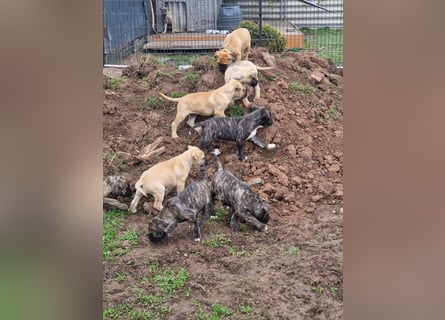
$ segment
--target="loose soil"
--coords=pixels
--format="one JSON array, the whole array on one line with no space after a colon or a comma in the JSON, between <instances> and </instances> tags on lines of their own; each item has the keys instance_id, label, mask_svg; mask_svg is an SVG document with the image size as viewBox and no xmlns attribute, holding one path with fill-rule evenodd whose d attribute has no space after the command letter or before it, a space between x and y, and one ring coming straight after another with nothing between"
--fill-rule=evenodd
<instances>
[{"instance_id":1,"label":"loose soil","mask_svg":"<svg viewBox=\"0 0 445 320\"><path fill-rule=\"evenodd\" d=\"M192 232L187 223L178 225L168 243L152 244L146 235L148 222L157 214L152 208L153 198L142 198L137 214L125 216L125 229L136 228L140 242L128 252L111 260L104 260L103 299L104 309L125 303L136 310L150 310L153 319L340 319L343 314L343 264L342 260L343 244L343 111L342 107L343 87L342 69L337 69L331 62L306 53L287 52L274 55L276 68L260 72L261 98L254 101L256 105L266 107L271 111L274 121L271 127L259 130L258 135L266 141L278 145L275 150L263 150L247 141L245 146L246 162L237 160L235 143L218 141L222 153L219 157L225 168L245 182L260 178L261 182L251 186L270 205L270 219L267 233L260 233L249 226L236 233L230 231L228 217L215 221L208 221L204 226L202 243L194 242ZM198 133L188 134L189 127L183 123L178 130L179 139L172 139L170 125L175 116L176 104L159 98L158 91L171 95L215 89L223 84L223 75L217 69L213 57L203 56L193 62L193 68L180 70L171 66L158 64L151 58L141 59L122 72L127 79L117 88L111 89L107 85L108 77L104 76L103 131L103 164L104 176L119 174L125 176L133 186L143 171L160 161L168 159L185 151L188 145L198 145ZM138 288L147 294L160 294L160 288L151 280L155 271L150 266L172 269L184 268L189 274L185 287L177 294L169 297L156 308L143 303L135 297L134 288ZM163 137L164 153L148 161L142 161L135 158L142 148L159 137ZM252 51L249 59L258 65L265 66L264 49L258 48ZM231 311L231 315L210 318L216 304L223 305ZM201 168L193 168L187 181L200 180L204 174ZM209 162L209 176L215 172L216 164L211 155L206 152ZM209 243L217 234L227 241L213 247ZM310 76L317 70L324 78L319 82ZM121 202L129 204L132 198L118 198ZM228 116L235 111L232 107L225 111ZM118 281L118 274L126 274L125 279ZM240 312L240 307L250 307L249 311ZM251 111L246 108L241 108L245 114ZM168 197L176 195L173 190Z\"/></svg>"}]
</instances>

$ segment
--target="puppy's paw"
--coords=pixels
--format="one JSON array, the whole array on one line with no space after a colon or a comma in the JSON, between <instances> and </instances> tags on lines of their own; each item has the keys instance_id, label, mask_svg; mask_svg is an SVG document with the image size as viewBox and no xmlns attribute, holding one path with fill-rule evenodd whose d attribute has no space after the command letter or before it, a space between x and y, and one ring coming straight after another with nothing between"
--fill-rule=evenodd
<instances>
[{"instance_id":1,"label":"puppy's paw","mask_svg":"<svg viewBox=\"0 0 445 320\"><path fill-rule=\"evenodd\" d=\"M267 150L275 149L276 148L276 144L268 144L266 148L267 148Z\"/></svg>"},{"instance_id":2,"label":"puppy's paw","mask_svg":"<svg viewBox=\"0 0 445 320\"><path fill-rule=\"evenodd\" d=\"M217 155L221 154L220 150L218 149L216 149L210 153L214 154L215 156L219 156Z\"/></svg>"},{"instance_id":3,"label":"puppy's paw","mask_svg":"<svg viewBox=\"0 0 445 320\"><path fill-rule=\"evenodd\" d=\"M263 231L266 232L268 231L268 228L266 224Z\"/></svg>"},{"instance_id":4,"label":"puppy's paw","mask_svg":"<svg viewBox=\"0 0 445 320\"><path fill-rule=\"evenodd\" d=\"M194 240L195 242L199 242L202 240L199 238L195 238Z\"/></svg>"}]
</instances>

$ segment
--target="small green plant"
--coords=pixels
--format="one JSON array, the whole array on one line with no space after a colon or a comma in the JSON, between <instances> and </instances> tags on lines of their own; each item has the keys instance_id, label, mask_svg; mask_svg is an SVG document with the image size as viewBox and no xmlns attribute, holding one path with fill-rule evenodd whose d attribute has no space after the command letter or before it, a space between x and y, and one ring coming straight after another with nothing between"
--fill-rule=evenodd
<instances>
[{"instance_id":1,"label":"small green plant","mask_svg":"<svg viewBox=\"0 0 445 320\"><path fill-rule=\"evenodd\" d=\"M116 280L120 283L124 281L126 277L126 273L124 272L119 274L118 274L116 278Z\"/></svg>"},{"instance_id":2,"label":"small green plant","mask_svg":"<svg viewBox=\"0 0 445 320\"><path fill-rule=\"evenodd\" d=\"M247 230L247 225L245 224L241 224L240 228L238 229L242 232L246 232Z\"/></svg>"},{"instance_id":3,"label":"small green plant","mask_svg":"<svg viewBox=\"0 0 445 320\"><path fill-rule=\"evenodd\" d=\"M132 310L131 306L124 302L121 303L115 306L109 307L103 310L103 319L117 319L121 318L130 311Z\"/></svg>"},{"instance_id":4,"label":"small green plant","mask_svg":"<svg viewBox=\"0 0 445 320\"><path fill-rule=\"evenodd\" d=\"M208 221L216 221L220 222L221 221L225 221L226 217L226 211L223 206L217 210L216 211L214 216L211 216L211 220Z\"/></svg>"},{"instance_id":5,"label":"small green plant","mask_svg":"<svg viewBox=\"0 0 445 320\"><path fill-rule=\"evenodd\" d=\"M121 242L118 237L118 233L123 229L124 225L124 217L126 212L118 210L112 210L104 213L103 218L103 255L105 259L111 259L115 256L120 255L119 249L121 245Z\"/></svg>"},{"instance_id":6,"label":"small green plant","mask_svg":"<svg viewBox=\"0 0 445 320\"><path fill-rule=\"evenodd\" d=\"M192 81L196 83L199 83L201 80L201 78L199 74L193 73L188 73L185 75L185 79Z\"/></svg>"},{"instance_id":7,"label":"small green plant","mask_svg":"<svg viewBox=\"0 0 445 320\"><path fill-rule=\"evenodd\" d=\"M158 109L159 105L161 104L162 100L160 97L153 97L149 98L146 98L144 101L142 108L145 109Z\"/></svg>"},{"instance_id":8,"label":"small green plant","mask_svg":"<svg viewBox=\"0 0 445 320\"><path fill-rule=\"evenodd\" d=\"M321 294L323 291L323 287L322 289L321 285L316 285L318 286L312 287L312 289L313 291L319 294Z\"/></svg>"},{"instance_id":9,"label":"small green plant","mask_svg":"<svg viewBox=\"0 0 445 320\"><path fill-rule=\"evenodd\" d=\"M183 268L178 269L180 270L173 270L168 268L154 276L153 281L160 287L162 291L170 293L174 293L185 285L185 283L189 276L188 272Z\"/></svg>"},{"instance_id":10,"label":"small green plant","mask_svg":"<svg viewBox=\"0 0 445 320\"><path fill-rule=\"evenodd\" d=\"M237 117L245 115L243 110L240 106L236 105L228 108L228 113L230 117Z\"/></svg>"},{"instance_id":11,"label":"small green plant","mask_svg":"<svg viewBox=\"0 0 445 320\"><path fill-rule=\"evenodd\" d=\"M240 306L240 312L243 314L249 315L250 314L252 310L250 306Z\"/></svg>"},{"instance_id":12,"label":"small green plant","mask_svg":"<svg viewBox=\"0 0 445 320\"><path fill-rule=\"evenodd\" d=\"M309 85L304 85L297 82L293 82L289 84L289 90L294 93L298 92L296 91L302 92L302 93L311 95L315 93L317 90L317 89Z\"/></svg>"},{"instance_id":13,"label":"small green plant","mask_svg":"<svg viewBox=\"0 0 445 320\"><path fill-rule=\"evenodd\" d=\"M133 291L133 295L136 301L136 302L141 304L145 307L151 308L155 308L166 301L166 298L164 297L152 294L146 294L143 289L138 288L134 288Z\"/></svg>"},{"instance_id":14,"label":"small green plant","mask_svg":"<svg viewBox=\"0 0 445 320\"><path fill-rule=\"evenodd\" d=\"M223 234L217 233L218 234L213 234L208 240L204 240L202 243L203 245L207 245L212 247L215 248L224 246L228 246L231 242L232 241Z\"/></svg>"},{"instance_id":15,"label":"small green plant","mask_svg":"<svg viewBox=\"0 0 445 320\"><path fill-rule=\"evenodd\" d=\"M159 264L156 262L152 262L148 264L148 268L151 273L157 272L159 268Z\"/></svg>"},{"instance_id":16,"label":"small green plant","mask_svg":"<svg viewBox=\"0 0 445 320\"><path fill-rule=\"evenodd\" d=\"M122 240L126 240L129 241L132 246L133 247L138 245L139 243L138 237L137 230L133 228L124 232L121 237Z\"/></svg>"},{"instance_id":17,"label":"small green plant","mask_svg":"<svg viewBox=\"0 0 445 320\"><path fill-rule=\"evenodd\" d=\"M331 287L330 290L331 293L336 293L338 289L339 288L333 287Z\"/></svg>"},{"instance_id":18,"label":"small green plant","mask_svg":"<svg viewBox=\"0 0 445 320\"><path fill-rule=\"evenodd\" d=\"M297 255L299 257L301 254L301 252L299 248L293 246L289 248L287 252L288 254L289 255Z\"/></svg>"},{"instance_id":19,"label":"small green plant","mask_svg":"<svg viewBox=\"0 0 445 320\"><path fill-rule=\"evenodd\" d=\"M213 304L212 307L213 314L217 316L227 316L231 314L231 313L228 308L223 305L219 304Z\"/></svg>"},{"instance_id":20,"label":"small green plant","mask_svg":"<svg viewBox=\"0 0 445 320\"><path fill-rule=\"evenodd\" d=\"M230 255L235 256L237 252L236 253L236 248L234 247L230 247L229 250L228 249Z\"/></svg>"},{"instance_id":21,"label":"small green plant","mask_svg":"<svg viewBox=\"0 0 445 320\"><path fill-rule=\"evenodd\" d=\"M186 95L187 94L189 93L183 91L177 92L174 91L170 93L169 96L169 97L174 98L178 98Z\"/></svg>"},{"instance_id":22,"label":"small green plant","mask_svg":"<svg viewBox=\"0 0 445 320\"><path fill-rule=\"evenodd\" d=\"M280 32L274 28L268 25L262 25L262 47L266 47L270 52L284 52L286 45L286 40ZM252 21L242 21L239 26L234 29L243 28L248 29L251 35L251 43L252 47L256 47L260 45L259 36L259 26L256 22Z\"/></svg>"},{"instance_id":23,"label":"small green plant","mask_svg":"<svg viewBox=\"0 0 445 320\"><path fill-rule=\"evenodd\" d=\"M164 78L173 79L174 79L175 75L174 76L174 71L166 71L164 72L160 72L159 75Z\"/></svg>"},{"instance_id":24,"label":"small green plant","mask_svg":"<svg viewBox=\"0 0 445 320\"><path fill-rule=\"evenodd\" d=\"M330 118L335 120L336 119L338 118L340 114L338 110L336 108L332 107L331 107L325 115L325 118L328 119Z\"/></svg>"},{"instance_id":25,"label":"small green plant","mask_svg":"<svg viewBox=\"0 0 445 320\"><path fill-rule=\"evenodd\" d=\"M141 284L145 284L149 282L149 279L146 277L142 277L140 281Z\"/></svg>"},{"instance_id":26,"label":"small green plant","mask_svg":"<svg viewBox=\"0 0 445 320\"><path fill-rule=\"evenodd\" d=\"M126 77L122 76L117 76L119 77L111 78L107 79L106 84L106 89L111 89L113 90L119 88L127 79Z\"/></svg>"}]
</instances>

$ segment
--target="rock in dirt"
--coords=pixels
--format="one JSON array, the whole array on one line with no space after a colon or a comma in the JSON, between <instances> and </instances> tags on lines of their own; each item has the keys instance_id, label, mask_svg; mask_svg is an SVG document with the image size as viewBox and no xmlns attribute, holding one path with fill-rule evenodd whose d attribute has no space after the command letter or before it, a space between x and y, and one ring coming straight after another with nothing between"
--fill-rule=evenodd
<instances>
[{"instance_id":1,"label":"rock in dirt","mask_svg":"<svg viewBox=\"0 0 445 320\"><path fill-rule=\"evenodd\" d=\"M303 160L308 161L312 160L312 151L309 147L305 147L301 149L300 149L298 153L300 153L299 154Z\"/></svg>"},{"instance_id":2,"label":"rock in dirt","mask_svg":"<svg viewBox=\"0 0 445 320\"><path fill-rule=\"evenodd\" d=\"M268 164L267 166L271 174L278 178L280 184L281 184L284 186L288 186L288 178L285 173L282 172L272 164Z\"/></svg>"},{"instance_id":3,"label":"rock in dirt","mask_svg":"<svg viewBox=\"0 0 445 320\"><path fill-rule=\"evenodd\" d=\"M269 67L271 67L275 68L276 66L276 61L274 56L267 52L262 52L261 55L263 59Z\"/></svg>"},{"instance_id":4,"label":"rock in dirt","mask_svg":"<svg viewBox=\"0 0 445 320\"><path fill-rule=\"evenodd\" d=\"M251 186L253 185L260 184L264 181L260 178L253 178L251 179L246 183Z\"/></svg>"},{"instance_id":5,"label":"rock in dirt","mask_svg":"<svg viewBox=\"0 0 445 320\"><path fill-rule=\"evenodd\" d=\"M131 123L130 127L128 131L128 138L134 141L141 141L147 133L148 132L148 128L147 124L143 121L139 120L132 123Z\"/></svg>"},{"instance_id":6,"label":"rock in dirt","mask_svg":"<svg viewBox=\"0 0 445 320\"><path fill-rule=\"evenodd\" d=\"M310 80L315 82L316 83L320 83L324 78L324 74L318 71L313 71L315 72L312 72L310 76Z\"/></svg>"},{"instance_id":7,"label":"rock in dirt","mask_svg":"<svg viewBox=\"0 0 445 320\"><path fill-rule=\"evenodd\" d=\"M318 188L321 193L326 196L327 196L333 193L335 188L333 184L331 182L327 181L323 181L319 184Z\"/></svg>"},{"instance_id":8,"label":"rock in dirt","mask_svg":"<svg viewBox=\"0 0 445 320\"><path fill-rule=\"evenodd\" d=\"M299 176L295 176L291 178L290 181L292 184L297 185L295 186L301 185L302 181L302 177L301 179Z\"/></svg>"},{"instance_id":9,"label":"rock in dirt","mask_svg":"<svg viewBox=\"0 0 445 320\"><path fill-rule=\"evenodd\" d=\"M335 164L331 165L328 169L329 172L334 173L340 171L340 167L339 164Z\"/></svg>"}]
</instances>

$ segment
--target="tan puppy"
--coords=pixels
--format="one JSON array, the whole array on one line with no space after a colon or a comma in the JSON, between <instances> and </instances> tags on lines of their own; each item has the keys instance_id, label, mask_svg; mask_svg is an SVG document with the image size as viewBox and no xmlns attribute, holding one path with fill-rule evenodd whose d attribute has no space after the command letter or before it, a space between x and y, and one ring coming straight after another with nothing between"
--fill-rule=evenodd
<instances>
[{"instance_id":1,"label":"tan puppy","mask_svg":"<svg viewBox=\"0 0 445 320\"><path fill-rule=\"evenodd\" d=\"M229 65L226 70L224 75L224 79L226 83L234 79L239 81L243 84L255 89L255 98L260 98L260 88L258 80L258 70L268 70L273 68L271 67L260 67L249 61L240 60L242 61L237 61ZM245 98L242 100L244 107L249 107L251 104L248 99L248 95L251 93L250 89Z\"/></svg>"},{"instance_id":2,"label":"tan puppy","mask_svg":"<svg viewBox=\"0 0 445 320\"><path fill-rule=\"evenodd\" d=\"M175 157L157 164L144 172L136 183L135 186L136 192L134 198L131 203L129 208L129 212L134 213L136 212L138 203L142 196L147 196L148 193L154 196L154 208L161 211L163 207L162 203L165 195L169 193L172 188L175 187L178 194L184 190L186 181L191 168L194 165L203 165L205 161L204 152L196 146L188 146L188 150Z\"/></svg>"},{"instance_id":3,"label":"tan puppy","mask_svg":"<svg viewBox=\"0 0 445 320\"><path fill-rule=\"evenodd\" d=\"M216 61L221 65L227 65L231 64L236 61L243 60L248 60L248 56L251 48L251 36L249 30L245 28L240 28L233 31L225 37L223 44L223 48L215 53Z\"/></svg>"},{"instance_id":4,"label":"tan puppy","mask_svg":"<svg viewBox=\"0 0 445 320\"><path fill-rule=\"evenodd\" d=\"M217 89L206 92L191 93L179 98L171 98L161 93L159 93L162 97L170 101L178 102L176 118L172 123L172 138L178 138L177 129L179 125L188 115L192 115L187 122L188 126L193 126L197 115L208 116L214 115L220 117L225 117L224 111L233 100L242 99L246 96L247 90L245 86L240 82L236 80L230 80L224 85Z\"/></svg>"}]
</instances>

